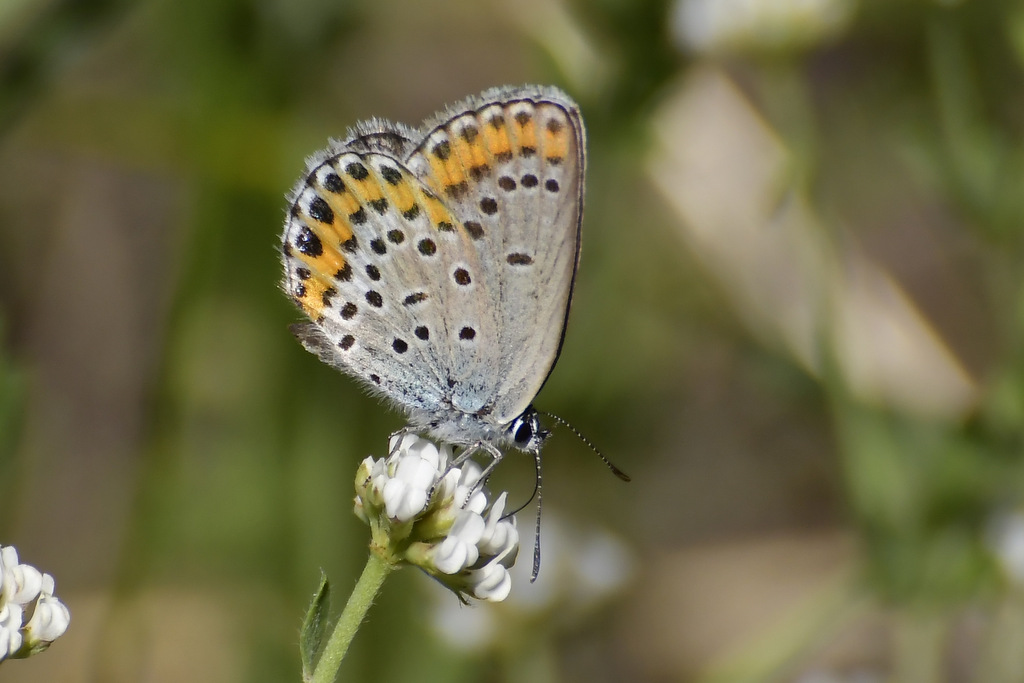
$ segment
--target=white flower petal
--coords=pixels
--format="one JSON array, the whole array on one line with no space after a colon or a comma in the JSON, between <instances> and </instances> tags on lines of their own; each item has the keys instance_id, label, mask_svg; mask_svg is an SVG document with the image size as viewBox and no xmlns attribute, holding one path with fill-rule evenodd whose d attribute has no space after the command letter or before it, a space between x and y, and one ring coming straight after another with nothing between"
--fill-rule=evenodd
<instances>
[{"instance_id":1,"label":"white flower petal","mask_svg":"<svg viewBox=\"0 0 1024 683\"><path fill-rule=\"evenodd\" d=\"M433 563L437 570L445 574L455 574L467 566L468 552L469 547L457 537L449 536L436 546L432 556Z\"/></svg>"},{"instance_id":2,"label":"white flower petal","mask_svg":"<svg viewBox=\"0 0 1024 683\"><path fill-rule=\"evenodd\" d=\"M483 535L486 525L481 516L467 510L460 510L451 528L448 533L449 537L457 537L465 543L475 545L479 542Z\"/></svg>"},{"instance_id":3,"label":"white flower petal","mask_svg":"<svg viewBox=\"0 0 1024 683\"><path fill-rule=\"evenodd\" d=\"M416 434L410 433L400 433L389 438L389 455L401 451L406 450L420 438Z\"/></svg>"},{"instance_id":4,"label":"white flower petal","mask_svg":"<svg viewBox=\"0 0 1024 683\"><path fill-rule=\"evenodd\" d=\"M460 475L460 470L456 469L450 469L444 476L435 486L435 491L437 496L437 500L444 501L452 499L457 495L458 489L458 482Z\"/></svg>"},{"instance_id":5,"label":"white flower petal","mask_svg":"<svg viewBox=\"0 0 1024 683\"><path fill-rule=\"evenodd\" d=\"M4 659L18 651L22 644L22 636L21 631L23 612L21 605L7 603L0 611L0 660Z\"/></svg>"},{"instance_id":6,"label":"white flower petal","mask_svg":"<svg viewBox=\"0 0 1024 683\"><path fill-rule=\"evenodd\" d=\"M463 506L466 510L474 512L478 515L482 515L486 509L488 502L488 494L482 490L478 490L472 494Z\"/></svg>"},{"instance_id":7,"label":"white flower petal","mask_svg":"<svg viewBox=\"0 0 1024 683\"><path fill-rule=\"evenodd\" d=\"M460 485L464 486L468 488L473 488L479 481L482 474L483 470L474 460L468 460L462 464L461 469Z\"/></svg>"},{"instance_id":8,"label":"white flower petal","mask_svg":"<svg viewBox=\"0 0 1024 683\"><path fill-rule=\"evenodd\" d=\"M511 592L511 577L506 568L497 562L492 562L479 569L469 572L472 585L472 594L478 599L496 602L504 601Z\"/></svg>"},{"instance_id":9,"label":"white flower petal","mask_svg":"<svg viewBox=\"0 0 1024 683\"><path fill-rule=\"evenodd\" d=\"M422 489L412 486L400 479L391 479L384 484L383 495L386 512L389 517L404 522L410 520L424 509L427 499L427 492Z\"/></svg>"},{"instance_id":10,"label":"white flower petal","mask_svg":"<svg viewBox=\"0 0 1024 683\"><path fill-rule=\"evenodd\" d=\"M401 456L395 472L395 478L404 480L411 485L427 490L432 487L439 474L437 468L437 458L423 458L412 453ZM433 453L436 457L436 448Z\"/></svg>"},{"instance_id":11,"label":"white flower petal","mask_svg":"<svg viewBox=\"0 0 1024 683\"><path fill-rule=\"evenodd\" d=\"M447 471L449 463L454 459L452 445L444 443L439 448L439 456L438 469L443 472Z\"/></svg>"},{"instance_id":12,"label":"white flower petal","mask_svg":"<svg viewBox=\"0 0 1024 683\"><path fill-rule=\"evenodd\" d=\"M437 446L433 443L425 439L419 438L405 448L405 452L410 456L426 461L433 470L437 470L440 456Z\"/></svg>"},{"instance_id":13,"label":"white flower petal","mask_svg":"<svg viewBox=\"0 0 1024 683\"><path fill-rule=\"evenodd\" d=\"M35 600L39 595L42 588L42 575L35 567L25 564L20 564L6 571L5 584L5 593L7 593L7 599L14 603L25 605ZM11 583L8 589L8 582Z\"/></svg>"},{"instance_id":14,"label":"white flower petal","mask_svg":"<svg viewBox=\"0 0 1024 683\"><path fill-rule=\"evenodd\" d=\"M53 576L47 573L42 573L42 583L40 591L42 595L48 596L52 596L55 591L55 580Z\"/></svg>"},{"instance_id":15,"label":"white flower petal","mask_svg":"<svg viewBox=\"0 0 1024 683\"><path fill-rule=\"evenodd\" d=\"M481 549L487 552L485 549L490 547L494 544L492 540L497 530L501 515L504 509L507 497L507 493L503 492L494 502L491 507L486 516L486 528L482 535L480 543Z\"/></svg>"},{"instance_id":16,"label":"white flower petal","mask_svg":"<svg viewBox=\"0 0 1024 683\"><path fill-rule=\"evenodd\" d=\"M33 614L25 629L25 637L30 644L49 643L62 635L68 627L70 620L70 614L68 609L58 598L43 596L38 600Z\"/></svg>"},{"instance_id":17,"label":"white flower petal","mask_svg":"<svg viewBox=\"0 0 1024 683\"><path fill-rule=\"evenodd\" d=\"M0 548L0 568L5 569L19 565L17 550L14 546L4 546Z\"/></svg>"},{"instance_id":18,"label":"white flower petal","mask_svg":"<svg viewBox=\"0 0 1024 683\"><path fill-rule=\"evenodd\" d=\"M515 523L515 517L510 520L505 520L498 523L488 538L479 544L481 553L491 556L507 557L511 550L518 547L520 538ZM512 556L513 562L516 556Z\"/></svg>"}]
</instances>

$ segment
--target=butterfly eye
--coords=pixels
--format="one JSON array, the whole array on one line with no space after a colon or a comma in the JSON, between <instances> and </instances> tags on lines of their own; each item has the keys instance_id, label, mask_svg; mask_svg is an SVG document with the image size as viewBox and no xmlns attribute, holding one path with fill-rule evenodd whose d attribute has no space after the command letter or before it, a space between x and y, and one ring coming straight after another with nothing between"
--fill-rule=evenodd
<instances>
[{"instance_id":1,"label":"butterfly eye","mask_svg":"<svg viewBox=\"0 0 1024 683\"><path fill-rule=\"evenodd\" d=\"M544 430L541 426L538 412L530 405L510 426L508 431L516 447L524 451L533 451L539 449L549 435L548 431Z\"/></svg>"},{"instance_id":2,"label":"butterfly eye","mask_svg":"<svg viewBox=\"0 0 1024 683\"><path fill-rule=\"evenodd\" d=\"M514 436L514 440L517 446L523 447L527 446L533 437L534 433L533 426L528 419L519 419L515 427Z\"/></svg>"}]
</instances>

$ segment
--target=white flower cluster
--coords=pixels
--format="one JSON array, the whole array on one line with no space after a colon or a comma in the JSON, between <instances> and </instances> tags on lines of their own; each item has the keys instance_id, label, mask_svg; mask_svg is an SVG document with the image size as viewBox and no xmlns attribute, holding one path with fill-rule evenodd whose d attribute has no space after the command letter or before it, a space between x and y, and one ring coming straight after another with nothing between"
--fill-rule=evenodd
<instances>
[{"instance_id":1,"label":"white flower cluster","mask_svg":"<svg viewBox=\"0 0 1024 683\"><path fill-rule=\"evenodd\" d=\"M419 567L463 598L468 595L486 601L502 601L510 594L511 582L508 570L514 563L518 552L519 538L515 518L502 519L506 498L504 492L490 504L486 489L477 486L482 469L475 463L467 460L461 467L449 467L452 457L451 446L443 445L439 448L432 442L412 434L392 437L389 457L380 459L366 458L357 471L355 509L357 515L371 527L374 549L396 562L405 562Z\"/></svg>"},{"instance_id":2,"label":"white flower cluster","mask_svg":"<svg viewBox=\"0 0 1024 683\"><path fill-rule=\"evenodd\" d=\"M55 584L52 576L41 572L31 565L19 563L17 551L13 546L0 546L0 661L9 658L24 658L43 651L67 630L70 620L69 609L53 595Z\"/></svg>"}]
</instances>

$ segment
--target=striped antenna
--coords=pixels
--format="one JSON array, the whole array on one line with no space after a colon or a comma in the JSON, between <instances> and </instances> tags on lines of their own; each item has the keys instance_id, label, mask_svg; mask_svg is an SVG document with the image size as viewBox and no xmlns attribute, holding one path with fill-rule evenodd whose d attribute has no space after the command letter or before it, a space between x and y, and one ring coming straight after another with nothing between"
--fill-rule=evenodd
<instances>
[{"instance_id":1,"label":"striped antenna","mask_svg":"<svg viewBox=\"0 0 1024 683\"><path fill-rule=\"evenodd\" d=\"M617 477L626 482L630 482L631 478L616 466L597 449L592 442L585 437L582 433L565 420L553 414L543 411L537 411L571 430L582 442L592 450ZM539 468L538 470L538 481L539 479Z\"/></svg>"}]
</instances>

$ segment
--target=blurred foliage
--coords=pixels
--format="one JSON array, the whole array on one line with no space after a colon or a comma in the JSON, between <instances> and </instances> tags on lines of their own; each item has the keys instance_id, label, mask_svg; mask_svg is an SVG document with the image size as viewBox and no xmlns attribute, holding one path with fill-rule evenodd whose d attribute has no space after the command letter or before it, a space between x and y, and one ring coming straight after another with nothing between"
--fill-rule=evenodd
<instances>
[{"instance_id":1,"label":"blurred foliage","mask_svg":"<svg viewBox=\"0 0 1024 683\"><path fill-rule=\"evenodd\" d=\"M25 381L24 374L6 353L0 353L0 483L0 500L14 500L18 494L15 485L18 478L18 444L21 433L21 422L23 418L25 398ZM0 320L0 339L7 333Z\"/></svg>"}]
</instances>

